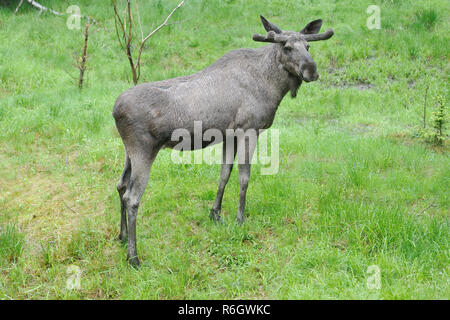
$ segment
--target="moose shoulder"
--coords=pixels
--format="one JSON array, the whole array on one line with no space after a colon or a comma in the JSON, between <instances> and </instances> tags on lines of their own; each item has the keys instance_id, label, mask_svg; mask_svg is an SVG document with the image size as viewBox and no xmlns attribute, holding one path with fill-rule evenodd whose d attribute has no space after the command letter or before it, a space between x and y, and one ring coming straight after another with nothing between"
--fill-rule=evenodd
<instances>
[{"instance_id":1,"label":"moose shoulder","mask_svg":"<svg viewBox=\"0 0 450 320\"><path fill-rule=\"evenodd\" d=\"M299 32L283 31L261 16L266 35L255 34L252 40L272 43L257 49L239 49L230 52L208 67L192 75L156 82L142 84L128 90L119 96L114 106L113 115L125 148L125 166L117 186L121 203L121 226L119 239L125 241L128 236L128 245L127 258L132 265L139 266L136 247L136 218L141 197L147 185L151 166L159 150L166 147L173 148L179 142L172 139L173 131L182 128L194 136L194 123L201 122L202 130L215 129L226 135L232 130L254 130L265 129L271 126L277 109L284 96L290 91L292 98L296 96L297 91L303 81L308 82L318 80L317 67L309 52L309 42L328 39L334 34L331 30L318 34L323 21L317 20L311 22ZM256 140L250 141L243 136L236 135L229 139L224 139L219 188L210 215L212 221L219 222L223 193L232 169L236 151L240 146L244 146L244 161L238 161L239 177L239 201L236 221L243 224L244 218L245 200L250 174L250 160L256 145Z\"/></svg>"}]
</instances>

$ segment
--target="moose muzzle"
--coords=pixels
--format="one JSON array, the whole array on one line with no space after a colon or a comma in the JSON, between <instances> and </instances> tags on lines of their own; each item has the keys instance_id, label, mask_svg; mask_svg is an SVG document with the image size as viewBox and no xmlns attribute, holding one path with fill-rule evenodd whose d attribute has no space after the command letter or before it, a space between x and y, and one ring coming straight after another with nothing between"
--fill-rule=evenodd
<instances>
[{"instance_id":1,"label":"moose muzzle","mask_svg":"<svg viewBox=\"0 0 450 320\"><path fill-rule=\"evenodd\" d=\"M306 82L316 81L319 77L315 64L310 64L300 68L300 73L302 77L302 79Z\"/></svg>"}]
</instances>

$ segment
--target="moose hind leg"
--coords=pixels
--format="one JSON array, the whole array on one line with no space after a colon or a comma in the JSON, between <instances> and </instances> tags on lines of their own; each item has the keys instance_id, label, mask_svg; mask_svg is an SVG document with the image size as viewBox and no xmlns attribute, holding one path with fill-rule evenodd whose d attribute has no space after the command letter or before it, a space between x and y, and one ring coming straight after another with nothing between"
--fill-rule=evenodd
<instances>
[{"instance_id":1,"label":"moose hind leg","mask_svg":"<svg viewBox=\"0 0 450 320\"><path fill-rule=\"evenodd\" d=\"M117 189L120 197L121 212L120 233L118 238L121 242L125 242L127 237L127 220L126 207L125 203L123 199L123 195L125 194L130 178L131 172L131 162L127 154L125 154L125 160L124 169L117 185Z\"/></svg>"},{"instance_id":2,"label":"moose hind leg","mask_svg":"<svg viewBox=\"0 0 450 320\"><path fill-rule=\"evenodd\" d=\"M140 263L138 257L136 243L136 222L140 201L148 182L151 166L156 156L157 152L150 150L150 152L141 148L140 153L134 156L130 155L131 165L131 177L126 191L123 197L128 215L128 240L127 259L132 266L139 267Z\"/></svg>"}]
</instances>

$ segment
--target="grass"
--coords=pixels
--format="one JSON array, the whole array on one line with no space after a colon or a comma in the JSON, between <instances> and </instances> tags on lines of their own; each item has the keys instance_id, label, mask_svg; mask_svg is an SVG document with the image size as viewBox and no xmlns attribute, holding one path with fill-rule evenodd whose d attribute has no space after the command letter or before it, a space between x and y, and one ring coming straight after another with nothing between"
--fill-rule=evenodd
<instances>
[{"instance_id":1,"label":"grass","mask_svg":"<svg viewBox=\"0 0 450 320\"><path fill-rule=\"evenodd\" d=\"M433 9L426 9L424 10L416 13L416 17L414 24L417 29L425 28L427 30L431 30L432 28L435 24L438 16L436 11Z\"/></svg>"},{"instance_id":2,"label":"grass","mask_svg":"<svg viewBox=\"0 0 450 320\"><path fill-rule=\"evenodd\" d=\"M262 14L284 29L299 30L312 19L324 18L324 28L334 28L335 36L327 41L313 43L310 50L321 75L319 82L303 85L296 99L284 98L272 128L280 129L280 172L274 176L261 176L258 164L253 170L247 198L247 221L241 228L234 223L238 194L237 171L233 172L223 200L224 225L216 226L207 218L218 185L219 165L179 165L171 163L169 150L161 152L153 166L150 183L143 198L138 219L138 248L143 266L136 271L125 262L126 248L115 240L119 230L119 201L115 187L123 165L123 147L110 112L117 96L131 86L129 66L115 36L112 10L106 3L78 0L82 13L95 17L99 25L92 26L88 48L87 87L79 91L74 80L73 53L79 53L83 44L82 30L68 30L65 18L38 12L25 3L16 16L14 3L0 8L0 74L0 299L238 299L449 299L449 171L448 138L442 147L433 147L415 137L415 127L421 125L425 91L428 86L429 101L440 94L448 106L449 7L446 1L377 1L381 8L381 30L366 29L366 9L373 1L345 1L334 4L324 1L189 1L171 18L174 23L150 39L142 59L142 82L189 74L205 67L230 50L242 47L260 47L250 36L263 30L257 15ZM145 1L140 4L142 22L146 30L161 20L178 1ZM67 290L68 269L74 265L81 269L80 290ZM366 284L371 264L381 268L381 289L369 289ZM42 3L62 12L74 2L49 0Z\"/></svg>"},{"instance_id":3,"label":"grass","mask_svg":"<svg viewBox=\"0 0 450 320\"><path fill-rule=\"evenodd\" d=\"M11 263L15 263L20 257L22 253L23 248L24 236L23 234L19 232L14 224L9 224L4 226L0 231L0 258L2 259L2 263L6 264Z\"/></svg>"}]
</instances>

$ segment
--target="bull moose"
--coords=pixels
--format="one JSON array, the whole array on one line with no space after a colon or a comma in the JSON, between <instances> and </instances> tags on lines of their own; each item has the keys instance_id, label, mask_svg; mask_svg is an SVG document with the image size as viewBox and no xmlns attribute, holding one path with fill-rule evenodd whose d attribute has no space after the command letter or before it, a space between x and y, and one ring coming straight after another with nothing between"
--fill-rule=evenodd
<instances>
[{"instance_id":1,"label":"bull moose","mask_svg":"<svg viewBox=\"0 0 450 320\"><path fill-rule=\"evenodd\" d=\"M300 32L284 31L261 16L261 21L267 33L263 35L257 34L253 35L253 41L272 43L256 49L239 49L229 52L211 65L194 74L156 82L140 84L122 93L116 100L113 111L113 116L125 148L125 160L124 169L117 185L121 206L121 225L119 239L125 242L128 236L127 259L132 266L139 266L136 244L136 221L140 200L147 185L151 167L159 151L163 148L174 148L178 142L172 140L172 133L177 129L182 128L194 135L194 122L202 121L202 130L214 128L226 135L227 129L244 130L252 129L256 130L267 129L272 125L277 108L285 95L290 91L292 97L296 97L297 91L303 81L308 82L317 80L319 76L315 62L309 52L309 42L328 39L334 34L331 29L319 34L322 23L321 19L310 22ZM243 223L246 194L250 175L251 159L257 142L250 142L243 136L237 136L232 139L223 139L222 161L218 191L209 216L215 223L220 221L221 206L224 190L232 170L237 148L245 146L244 161L238 161L239 189L239 201L237 213L237 223ZM211 143L201 143L200 148L207 147ZM229 140L234 142L231 148Z\"/></svg>"}]
</instances>

